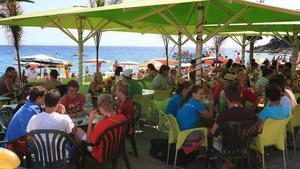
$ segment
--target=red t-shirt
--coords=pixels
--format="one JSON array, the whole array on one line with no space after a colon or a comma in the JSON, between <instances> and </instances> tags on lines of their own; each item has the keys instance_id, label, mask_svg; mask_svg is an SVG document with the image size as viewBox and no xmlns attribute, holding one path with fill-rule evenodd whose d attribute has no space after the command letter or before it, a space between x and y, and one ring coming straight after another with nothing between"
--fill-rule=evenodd
<instances>
[{"instance_id":1,"label":"red t-shirt","mask_svg":"<svg viewBox=\"0 0 300 169\"><path fill-rule=\"evenodd\" d=\"M242 95L242 104L245 106L246 101L248 101L252 103L253 104L255 104L258 98L258 95L254 92L250 90L247 88L240 88L240 91Z\"/></svg>"},{"instance_id":2,"label":"red t-shirt","mask_svg":"<svg viewBox=\"0 0 300 169\"><path fill-rule=\"evenodd\" d=\"M133 115L134 117L135 108L134 104L130 98L127 98L125 102L123 103L122 104L120 100L118 100L117 105L117 113L120 113L124 115L129 119L132 119Z\"/></svg>"},{"instance_id":3,"label":"red t-shirt","mask_svg":"<svg viewBox=\"0 0 300 169\"><path fill-rule=\"evenodd\" d=\"M66 109L66 111L69 115L70 114L76 113L83 110L84 109L85 99L84 95L80 94L79 93L78 97L77 97L73 99L70 98L66 95L61 98L60 103L64 105Z\"/></svg>"},{"instance_id":4,"label":"red t-shirt","mask_svg":"<svg viewBox=\"0 0 300 169\"><path fill-rule=\"evenodd\" d=\"M94 127L94 128L88 136L88 139L89 143L96 144L96 142L99 137L106 129L123 122L126 121L127 121L127 119L124 115L120 114L118 114L116 115L98 122ZM103 143L99 142L101 143L97 146L95 148L94 146L91 153L92 155L97 161L102 162L103 162L103 145L104 147Z\"/></svg>"}]
</instances>

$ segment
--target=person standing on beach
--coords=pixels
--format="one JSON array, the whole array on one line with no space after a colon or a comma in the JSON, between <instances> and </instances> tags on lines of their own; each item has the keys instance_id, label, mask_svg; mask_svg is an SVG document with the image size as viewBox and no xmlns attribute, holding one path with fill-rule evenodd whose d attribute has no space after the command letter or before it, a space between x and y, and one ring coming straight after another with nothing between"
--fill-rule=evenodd
<instances>
[{"instance_id":1,"label":"person standing on beach","mask_svg":"<svg viewBox=\"0 0 300 169\"><path fill-rule=\"evenodd\" d=\"M32 66L28 65L26 67L25 74L26 78L27 76L27 80L36 80L37 78L36 72L34 68Z\"/></svg>"},{"instance_id":2,"label":"person standing on beach","mask_svg":"<svg viewBox=\"0 0 300 169\"><path fill-rule=\"evenodd\" d=\"M235 63L241 64L239 63L241 63L241 59L240 54L238 51L237 54L235 58Z\"/></svg>"}]
</instances>

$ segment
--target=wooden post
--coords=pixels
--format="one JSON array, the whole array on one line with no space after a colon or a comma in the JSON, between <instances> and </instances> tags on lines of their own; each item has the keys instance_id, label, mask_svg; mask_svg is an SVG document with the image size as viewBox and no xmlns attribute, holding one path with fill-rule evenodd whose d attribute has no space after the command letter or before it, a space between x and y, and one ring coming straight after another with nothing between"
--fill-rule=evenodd
<instances>
[{"instance_id":1,"label":"wooden post","mask_svg":"<svg viewBox=\"0 0 300 169\"><path fill-rule=\"evenodd\" d=\"M242 47L241 45L242 49L241 54L242 55L241 62L243 64L245 64L245 60L246 46L247 45L246 42L246 37L244 34L242 37Z\"/></svg>"},{"instance_id":2,"label":"wooden post","mask_svg":"<svg viewBox=\"0 0 300 169\"><path fill-rule=\"evenodd\" d=\"M292 76L293 78L296 77L296 68L298 59L299 43L298 36L299 30L297 26L294 26L293 34L292 51L291 59L292 67Z\"/></svg>"},{"instance_id":3,"label":"wooden post","mask_svg":"<svg viewBox=\"0 0 300 169\"><path fill-rule=\"evenodd\" d=\"M202 3L200 2L199 1L197 5L198 15L198 26L196 27L197 31L197 35L196 42L197 40L196 47L196 57L197 55L196 62L196 71L195 69L196 80L195 84L198 85L202 84L201 83L201 78L200 78L202 74L202 63L201 65L202 59L201 61L202 56L203 44L203 40L204 22L204 8Z\"/></svg>"}]
</instances>

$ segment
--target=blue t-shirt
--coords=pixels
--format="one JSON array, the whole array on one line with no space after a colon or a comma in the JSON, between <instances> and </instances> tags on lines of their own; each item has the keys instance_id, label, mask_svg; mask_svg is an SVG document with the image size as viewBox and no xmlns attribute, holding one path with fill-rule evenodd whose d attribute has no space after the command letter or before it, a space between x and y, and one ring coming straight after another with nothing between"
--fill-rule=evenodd
<instances>
[{"instance_id":1,"label":"blue t-shirt","mask_svg":"<svg viewBox=\"0 0 300 169\"><path fill-rule=\"evenodd\" d=\"M175 118L177 115L177 111L179 110L181 101L182 101L182 95L180 94L175 94L177 95L173 96L169 102L165 112L167 113L165 114L172 114Z\"/></svg>"},{"instance_id":2,"label":"blue t-shirt","mask_svg":"<svg viewBox=\"0 0 300 169\"><path fill-rule=\"evenodd\" d=\"M268 106L263 109L259 114L259 116L258 116L260 120L264 121L268 118L270 118L278 120L286 118L289 116L289 106L287 105L270 105L272 106Z\"/></svg>"},{"instance_id":3,"label":"blue t-shirt","mask_svg":"<svg viewBox=\"0 0 300 169\"><path fill-rule=\"evenodd\" d=\"M188 101L182 108L178 110L177 117L177 121L179 125L180 130L186 130L191 129L196 127L197 122L199 122L200 118L200 113L206 110L205 105L200 101L198 101L192 98L191 97Z\"/></svg>"},{"instance_id":4,"label":"blue t-shirt","mask_svg":"<svg viewBox=\"0 0 300 169\"><path fill-rule=\"evenodd\" d=\"M39 106L34 103L30 101L27 101L15 114L10 122L6 132L5 140L9 141L14 140L27 134L26 130L28 123L32 116L37 114L41 113L41 110Z\"/></svg>"}]
</instances>

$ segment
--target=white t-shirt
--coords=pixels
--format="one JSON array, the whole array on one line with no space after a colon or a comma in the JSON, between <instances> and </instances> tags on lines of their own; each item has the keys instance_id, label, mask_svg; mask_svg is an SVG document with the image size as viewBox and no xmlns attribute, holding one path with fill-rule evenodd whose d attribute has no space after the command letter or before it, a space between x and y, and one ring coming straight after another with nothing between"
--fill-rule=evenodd
<instances>
[{"instance_id":1,"label":"white t-shirt","mask_svg":"<svg viewBox=\"0 0 300 169\"><path fill-rule=\"evenodd\" d=\"M26 130L28 133L33 130L40 129L49 129L60 130L65 132L69 134L70 132L71 134L73 127L74 129L74 124L69 116L65 114L60 114L55 112L51 113L47 113L43 112L41 113L33 116L30 120L27 126L27 130Z\"/></svg>"}]
</instances>

